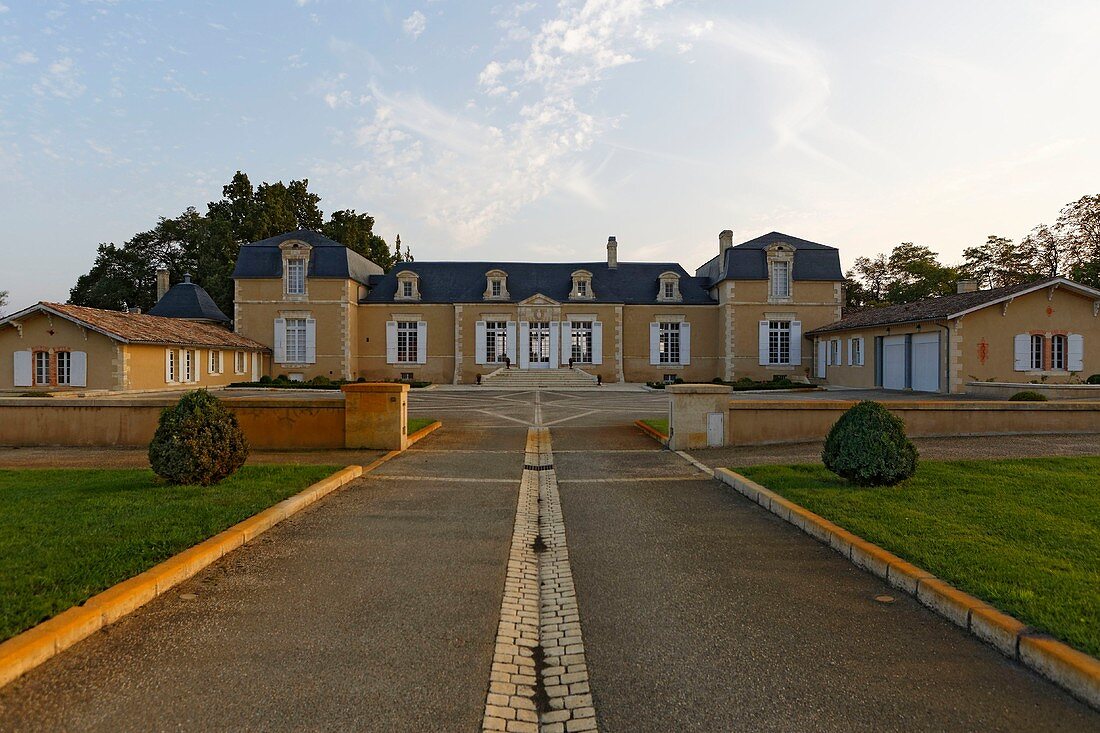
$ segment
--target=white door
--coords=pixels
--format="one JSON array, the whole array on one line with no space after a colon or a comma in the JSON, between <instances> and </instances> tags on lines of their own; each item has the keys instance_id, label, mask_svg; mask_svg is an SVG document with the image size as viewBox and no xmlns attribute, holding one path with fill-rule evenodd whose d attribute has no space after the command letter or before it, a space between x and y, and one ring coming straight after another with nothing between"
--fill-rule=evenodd
<instances>
[{"instance_id":1,"label":"white door","mask_svg":"<svg viewBox=\"0 0 1100 733\"><path fill-rule=\"evenodd\" d=\"M888 336L883 339L883 365L882 369L883 385L884 389L901 390L906 389L906 336Z\"/></svg>"},{"instance_id":2,"label":"white door","mask_svg":"<svg viewBox=\"0 0 1100 733\"><path fill-rule=\"evenodd\" d=\"M827 377L827 351L828 341L820 338L817 342L817 360L816 367L817 377L823 379Z\"/></svg>"},{"instance_id":3,"label":"white door","mask_svg":"<svg viewBox=\"0 0 1100 733\"><path fill-rule=\"evenodd\" d=\"M914 334L912 338L912 387L913 391L936 392L940 390L939 378L940 370L940 333L935 333Z\"/></svg>"},{"instance_id":4,"label":"white door","mask_svg":"<svg viewBox=\"0 0 1100 733\"><path fill-rule=\"evenodd\" d=\"M529 326L529 338L528 342L529 368L534 369L543 369L550 368L551 364L552 345L551 340L551 324L547 322L531 322Z\"/></svg>"},{"instance_id":5,"label":"white door","mask_svg":"<svg viewBox=\"0 0 1100 733\"><path fill-rule=\"evenodd\" d=\"M722 447L725 443L724 420L724 414L720 412L710 412L707 417L707 443L708 447Z\"/></svg>"}]
</instances>

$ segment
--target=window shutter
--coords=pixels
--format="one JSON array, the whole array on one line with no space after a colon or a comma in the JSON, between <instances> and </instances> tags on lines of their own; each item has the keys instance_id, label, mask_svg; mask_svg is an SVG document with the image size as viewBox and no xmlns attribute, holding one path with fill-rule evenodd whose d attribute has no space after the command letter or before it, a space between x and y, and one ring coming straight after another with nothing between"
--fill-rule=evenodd
<instances>
[{"instance_id":1,"label":"window shutter","mask_svg":"<svg viewBox=\"0 0 1100 733\"><path fill-rule=\"evenodd\" d=\"M769 365L769 321L763 320L759 321L758 338L759 354L758 363L761 365Z\"/></svg>"},{"instance_id":2,"label":"window shutter","mask_svg":"<svg viewBox=\"0 0 1100 733\"><path fill-rule=\"evenodd\" d=\"M599 321L592 322L592 364L597 365L602 364L602 340L603 332L602 328L603 324Z\"/></svg>"},{"instance_id":3,"label":"window shutter","mask_svg":"<svg viewBox=\"0 0 1100 733\"><path fill-rule=\"evenodd\" d=\"M1027 334L1017 334L1014 338L1014 371L1027 371L1030 366L1030 336Z\"/></svg>"},{"instance_id":4,"label":"window shutter","mask_svg":"<svg viewBox=\"0 0 1100 733\"><path fill-rule=\"evenodd\" d=\"M506 354L511 364L516 364L517 346L517 322L512 321L508 321L506 327Z\"/></svg>"},{"instance_id":5,"label":"window shutter","mask_svg":"<svg viewBox=\"0 0 1100 733\"><path fill-rule=\"evenodd\" d=\"M549 324L550 333L549 334L550 347L549 362L549 367L554 368L558 366L562 362L559 358L560 350L560 323L552 321Z\"/></svg>"},{"instance_id":6,"label":"window shutter","mask_svg":"<svg viewBox=\"0 0 1100 733\"><path fill-rule=\"evenodd\" d=\"M1084 367L1083 364L1083 335L1079 334L1069 334L1067 338L1067 367L1069 371L1082 371Z\"/></svg>"},{"instance_id":7,"label":"window shutter","mask_svg":"<svg viewBox=\"0 0 1100 733\"><path fill-rule=\"evenodd\" d=\"M561 324L560 355L560 364L568 364L569 360L572 356L572 334L571 321L563 320Z\"/></svg>"},{"instance_id":8,"label":"window shutter","mask_svg":"<svg viewBox=\"0 0 1100 733\"><path fill-rule=\"evenodd\" d=\"M14 371L14 386L19 387L27 387L31 386L32 371L32 352L28 350L23 351L17 351L13 353Z\"/></svg>"},{"instance_id":9,"label":"window shutter","mask_svg":"<svg viewBox=\"0 0 1100 733\"><path fill-rule=\"evenodd\" d=\"M520 368L525 369L529 368L530 362L529 331L529 322L519 322L519 364Z\"/></svg>"},{"instance_id":10,"label":"window shutter","mask_svg":"<svg viewBox=\"0 0 1100 733\"><path fill-rule=\"evenodd\" d=\"M262 365L262 354L258 352L254 352L251 356L252 374L252 381L259 381L261 376L260 373Z\"/></svg>"},{"instance_id":11,"label":"window shutter","mask_svg":"<svg viewBox=\"0 0 1100 733\"><path fill-rule=\"evenodd\" d=\"M165 382L169 384L172 380L172 375L171 362L173 351L172 349L165 349Z\"/></svg>"},{"instance_id":12,"label":"window shutter","mask_svg":"<svg viewBox=\"0 0 1100 733\"><path fill-rule=\"evenodd\" d=\"M70 386L87 387L87 356L86 352L78 351L70 352Z\"/></svg>"},{"instance_id":13,"label":"window shutter","mask_svg":"<svg viewBox=\"0 0 1100 733\"><path fill-rule=\"evenodd\" d=\"M650 322L650 365L660 365L659 333L660 325L658 322Z\"/></svg>"},{"instance_id":14,"label":"window shutter","mask_svg":"<svg viewBox=\"0 0 1100 733\"><path fill-rule=\"evenodd\" d=\"M792 321L790 325L790 363L795 366L801 366L801 352L802 335L801 330L802 326L800 321Z\"/></svg>"},{"instance_id":15,"label":"window shutter","mask_svg":"<svg viewBox=\"0 0 1100 733\"><path fill-rule=\"evenodd\" d=\"M478 365L486 365L487 357L486 353L487 349L487 333L486 322L480 320L475 323L475 363Z\"/></svg>"},{"instance_id":16,"label":"window shutter","mask_svg":"<svg viewBox=\"0 0 1100 733\"><path fill-rule=\"evenodd\" d=\"M397 364L397 321L386 321L386 360L388 364Z\"/></svg>"},{"instance_id":17,"label":"window shutter","mask_svg":"<svg viewBox=\"0 0 1100 733\"><path fill-rule=\"evenodd\" d=\"M192 361L194 380L197 382L201 380L202 372L202 352L197 349L193 351Z\"/></svg>"},{"instance_id":18,"label":"window shutter","mask_svg":"<svg viewBox=\"0 0 1100 733\"><path fill-rule=\"evenodd\" d=\"M843 354L842 349L842 339L835 339L836 348L835 352L836 356L836 366L843 366L844 362Z\"/></svg>"},{"instance_id":19,"label":"window shutter","mask_svg":"<svg viewBox=\"0 0 1100 733\"><path fill-rule=\"evenodd\" d=\"M680 363L683 365L690 365L690 359L691 331L690 323L686 322L681 322L680 331Z\"/></svg>"},{"instance_id":20,"label":"window shutter","mask_svg":"<svg viewBox=\"0 0 1100 733\"><path fill-rule=\"evenodd\" d=\"M863 366L865 363L865 355L866 349L865 344L865 340L863 337L859 337L855 340L858 341L859 352L858 355L858 366Z\"/></svg>"},{"instance_id":21,"label":"window shutter","mask_svg":"<svg viewBox=\"0 0 1100 733\"><path fill-rule=\"evenodd\" d=\"M274 321L274 360L278 363L286 363L286 321L282 318L276 318Z\"/></svg>"},{"instance_id":22,"label":"window shutter","mask_svg":"<svg viewBox=\"0 0 1100 733\"><path fill-rule=\"evenodd\" d=\"M854 349L853 345L854 339L850 337L847 341L847 355L848 363L850 366L854 365Z\"/></svg>"},{"instance_id":23,"label":"window shutter","mask_svg":"<svg viewBox=\"0 0 1100 733\"><path fill-rule=\"evenodd\" d=\"M305 334L306 338L306 363L316 363L316 319L308 318L305 322L306 330Z\"/></svg>"},{"instance_id":24,"label":"window shutter","mask_svg":"<svg viewBox=\"0 0 1100 733\"><path fill-rule=\"evenodd\" d=\"M417 321L417 364L425 364L427 355L427 321Z\"/></svg>"}]
</instances>

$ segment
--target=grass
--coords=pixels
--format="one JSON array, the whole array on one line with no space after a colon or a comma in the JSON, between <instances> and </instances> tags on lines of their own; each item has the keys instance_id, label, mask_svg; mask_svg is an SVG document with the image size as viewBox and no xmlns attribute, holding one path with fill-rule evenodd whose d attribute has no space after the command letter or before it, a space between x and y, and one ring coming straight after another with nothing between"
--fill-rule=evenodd
<instances>
[{"instance_id":1,"label":"grass","mask_svg":"<svg viewBox=\"0 0 1100 733\"><path fill-rule=\"evenodd\" d=\"M760 466L735 470L1008 613L1095 656L1100 656L1100 494L1097 477L1100 473L1100 457L922 462L913 478L896 487L859 488L848 484L820 465Z\"/></svg>"},{"instance_id":2,"label":"grass","mask_svg":"<svg viewBox=\"0 0 1100 733\"><path fill-rule=\"evenodd\" d=\"M655 418L653 419L643 419L642 422L667 437L669 435L668 418Z\"/></svg>"},{"instance_id":3,"label":"grass","mask_svg":"<svg viewBox=\"0 0 1100 733\"><path fill-rule=\"evenodd\" d=\"M410 435L432 424L437 421L437 418L430 417L426 418L407 418L407 434Z\"/></svg>"},{"instance_id":4,"label":"grass","mask_svg":"<svg viewBox=\"0 0 1100 733\"><path fill-rule=\"evenodd\" d=\"M337 470L338 466L244 466L238 473L214 487L166 485L148 469L0 469L0 641L49 618L292 495Z\"/></svg>"}]
</instances>

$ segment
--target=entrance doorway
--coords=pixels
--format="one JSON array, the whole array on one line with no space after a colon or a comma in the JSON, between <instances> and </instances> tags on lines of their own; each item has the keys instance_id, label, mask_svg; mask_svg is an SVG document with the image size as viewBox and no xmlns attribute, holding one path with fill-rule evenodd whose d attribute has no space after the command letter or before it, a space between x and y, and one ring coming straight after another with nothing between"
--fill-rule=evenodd
<instances>
[{"instance_id":1,"label":"entrance doorway","mask_svg":"<svg viewBox=\"0 0 1100 733\"><path fill-rule=\"evenodd\" d=\"M549 368L551 359L551 327L549 322L530 322L529 327L529 368Z\"/></svg>"}]
</instances>

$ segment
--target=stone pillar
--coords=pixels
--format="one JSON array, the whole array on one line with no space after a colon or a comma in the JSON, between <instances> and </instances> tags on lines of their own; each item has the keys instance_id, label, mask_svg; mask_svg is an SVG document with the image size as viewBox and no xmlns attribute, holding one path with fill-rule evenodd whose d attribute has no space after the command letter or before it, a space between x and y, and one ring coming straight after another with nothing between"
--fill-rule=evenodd
<instances>
[{"instance_id":1,"label":"stone pillar","mask_svg":"<svg viewBox=\"0 0 1100 733\"><path fill-rule=\"evenodd\" d=\"M404 450L408 446L407 425L408 393L409 385L398 383L352 383L341 386L345 400L345 448L352 449Z\"/></svg>"},{"instance_id":2,"label":"stone pillar","mask_svg":"<svg viewBox=\"0 0 1100 733\"><path fill-rule=\"evenodd\" d=\"M669 448L676 450L695 448L705 448L711 445L708 439L708 423L711 414L720 415L720 429L716 439L717 445L728 445L729 425L728 427L731 386L716 384L683 384L681 385L668 385L665 391L670 395L669 410Z\"/></svg>"}]
</instances>

